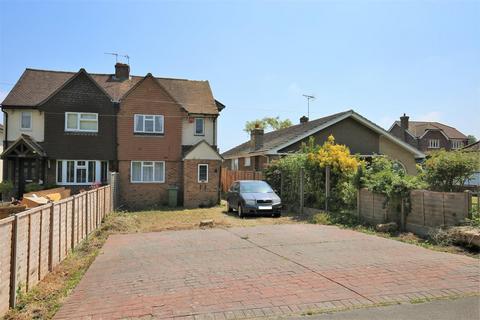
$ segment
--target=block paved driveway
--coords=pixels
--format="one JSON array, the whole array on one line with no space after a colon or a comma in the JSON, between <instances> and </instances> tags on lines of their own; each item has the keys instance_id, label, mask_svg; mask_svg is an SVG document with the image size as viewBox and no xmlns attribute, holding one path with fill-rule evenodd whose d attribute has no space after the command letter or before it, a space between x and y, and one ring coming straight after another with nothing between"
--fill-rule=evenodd
<instances>
[{"instance_id":1,"label":"block paved driveway","mask_svg":"<svg viewBox=\"0 0 480 320\"><path fill-rule=\"evenodd\" d=\"M274 225L242 228L175 231L111 236L99 255L77 287L57 314L55 319L121 319L125 318L158 319L181 317L187 319L240 319L265 316L299 314L303 312L376 304L381 302L406 301L436 297L479 293L480 271L479 261L470 257L437 252L395 241L329 226L295 224L291 225Z\"/></svg>"}]
</instances>

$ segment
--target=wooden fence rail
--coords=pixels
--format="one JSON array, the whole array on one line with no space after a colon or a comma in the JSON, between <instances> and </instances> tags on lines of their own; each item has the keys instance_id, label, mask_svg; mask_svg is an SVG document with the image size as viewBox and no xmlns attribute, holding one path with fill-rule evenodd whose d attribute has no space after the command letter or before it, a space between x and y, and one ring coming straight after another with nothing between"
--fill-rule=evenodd
<instances>
[{"instance_id":1,"label":"wooden fence rail","mask_svg":"<svg viewBox=\"0 0 480 320\"><path fill-rule=\"evenodd\" d=\"M227 192L230 187L234 181L239 180L264 180L263 173L258 171L244 171L230 170L226 168L222 168L221 173L221 188L222 192Z\"/></svg>"},{"instance_id":2,"label":"wooden fence rail","mask_svg":"<svg viewBox=\"0 0 480 320\"><path fill-rule=\"evenodd\" d=\"M11 307L15 307L17 290L26 292L30 290L60 263L67 255L74 248L93 231L99 227L103 218L113 210L113 198L111 185L107 185L96 189L80 193L57 202L51 203L22 212L8 218L0 220L0 318Z\"/></svg>"}]
</instances>

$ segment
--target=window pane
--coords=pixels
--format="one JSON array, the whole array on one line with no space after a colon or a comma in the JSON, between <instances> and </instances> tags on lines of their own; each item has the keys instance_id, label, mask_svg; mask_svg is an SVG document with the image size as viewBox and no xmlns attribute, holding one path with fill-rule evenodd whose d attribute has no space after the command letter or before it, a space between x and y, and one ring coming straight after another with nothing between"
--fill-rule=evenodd
<instances>
[{"instance_id":1,"label":"window pane","mask_svg":"<svg viewBox=\"0 0 480 320\"><path fill-rule=\"evenodd\" d=\"M29 112L22 112L21 117L21 128L24 129L30 129L31 127L31 113Z\"/></svg>"},{"instance_id":2,"label":"window pane","mask_svg":"<svg viewBox=\"0 0 480 320\"><path fill-rule=\"evenodd\" d=\"M70 129L77 129L77 116L78 118L77 114L67 114L67 128Z\"/></svg>"},{"instance_id":3,"label":"window pane","mask_svg":"<svg viewBox=\"0 0 480 320\"><path fill-rule=\"evenodd\" d=\"M86 120L97 120L97 115L95 114L81 114L81 119Z\"/></svg>"},{"instance_id":4,"label":"window pane","mask_svg":"<svg viewBox=\"0 0 480 320\"><path fill-rule=\"evenodd\" d=\"M87 182L87 169L85 168L80 167L79 169L77 166L76 175L76 182L79 183L83 183Z\"/></svg>"},{"instance_id":5,"label":"window pane","mask_svg":"<svg viewBox=\"0 0 480 320\"><path fill-rule=\"evenodd\" d=\"M144 119L143 115L136 115L135 118L135 131L139 132L143 132L144 130L144 128L143 123Z\"/></svg>"},{"instance_id":6,"label":"window pane","mask_svg":"<svg viewBox=\"0 0 480 320\"><path fill-rule=\"evenodd\" d=\"M92 182L92 183L96 181L96 161L89 161L88 164L88 182Z\"/></svg>"},{"instance_id":7,"label":"window pane","mask_svg":"<svg viewBox=\"0 0 480 320\"><path fill-rule=\"evenodd\" d=\"M152 182L154 177L154 171L153 173L154 167L152 166L145 166L145 163L143 166L143 181L146 182Z\"/></svg>"},{"instance_id":8,"label":"window pane","mask_svg":"<svg viewBox=\"0 0 480 320\"><path fill-rule=\"evenodd\" d=\"M63 161L57 161L57 183L62 183L63 181Z\"/></svg>"},{"instance_id":9,"label":"window pane","mask_svg":"<svg viewBox=\"0 0 480 320\"><path fill-rule=\"evenodd\" d=\"M132 181L134 181L138 182L142 180L141 177L141 162L132 162Z\"/></svg>"},{"instance_id":10,"label":"window pane","mask_svg":"<svg viewBox=\"0 0 480 320\"><path fill-rule=\"evenodd\" d=\"M75 162L73 161L67 161L67 178L66 182L68 183L72 183L75 182L74 177L75 176L74 167Z\"/></svg>"},{"instance_id":11,"label":"window pane","mask_svg":"<svg viewBox=\"0 0 480 320\"><path fill-rule=\"evenodd\" d=\"M205 119L201 118L196 118L196 134L203 134L203 126L204 122L202 121Z\"/></svg>"},{"instance_id":12,"label":"window pane","mask_svg":"<svg viewBox=\"0 0 480 320\"><path fill-rule=\"evenodd\" d=\"M154 130L154 122L153 118L145 118L145 123L144 121L145 127L145 132L153 132Z\"/></svg>"},{"instance_id":13,"label":"window pane","mask_svg":"<svg viewBox=\"0 0 480 320\"><path fill-rule=\"evenodd\" d=\"M97 121L93 121L89 120L88 121L82 120L80 120L80 130L86 130L93 131L97 131L98 123Z\"/></svg>"},{"instance_id":14,"label":"window pane","mask_svg":"<svg viewBox=\"0 0 480 320\"><path fill-rule=\"evenodd\" d=\"M159 116L155 116L155 132L163 132L163 117Z\"/></svg>"},{"instance_id":15,"label":"window pane","mask_svg":"<svg viewBox=\"0 0 480 320\"><path fill-rule=\"evenodd\" d=\"M164 163L162 162L155 162L155 181L159 182L164 181Z\"/></svg>"},{"instance_id":16,"label":"window pane","mask_svg":"<svg viewBox=\"0 0 480 320\"><path fill-rule=\"evenodd\" d=\"M208 179L208 166L206 165L199 165L199 178L198 176L199 181L207 181Z\"/></svg>"}]
</instances>

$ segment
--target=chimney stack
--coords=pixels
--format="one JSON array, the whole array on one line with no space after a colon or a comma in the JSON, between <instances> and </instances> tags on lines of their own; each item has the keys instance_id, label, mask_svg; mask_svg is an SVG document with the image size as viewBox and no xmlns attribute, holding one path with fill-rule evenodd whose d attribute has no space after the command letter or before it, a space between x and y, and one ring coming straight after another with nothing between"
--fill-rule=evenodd
<instances>
[{"instance_id":1,"label":"chimney stack","mask_svg":"<svg viewBox=\"0 0 480 320\"><path fill-rule=\"evenodd\" d=\"M401 127L406 130L410 129L409 128L409 116L406 116L405 112L404 115L400 117Z\"/></svg>"},{"instance_id":2,"label":"chimney stack","mask_svg":"<svg viewBox=\"0 0 480 320\"><path fill-rule=\"evenodd\" d=\"M130 78L130 68L128 64L117 62L115 65L115 78L118 80L126 80Z\"/></svg>"},{"instance_id":3,"label":"chimney stack","mask_svg":"<svg viewBox=\"0 0 480 320\"><path fill-rule=\"evenodd\" d=\"M308 122L309 120L309 118L305 116L302 116L300 119L300 124L303 124Z\"/></svg>"},{"instance_id":4,"label":"chimney stack","mask_svg":"<svg viewBox=\"0 0 480 320\"><path fill-rule=\"evenodd\" d=\"M250 146L251 150L258 150L262 148L263 146L263 140L264 130L262 129L258 126L256 126L251 132Z\"/></svg>"}]
</instances>

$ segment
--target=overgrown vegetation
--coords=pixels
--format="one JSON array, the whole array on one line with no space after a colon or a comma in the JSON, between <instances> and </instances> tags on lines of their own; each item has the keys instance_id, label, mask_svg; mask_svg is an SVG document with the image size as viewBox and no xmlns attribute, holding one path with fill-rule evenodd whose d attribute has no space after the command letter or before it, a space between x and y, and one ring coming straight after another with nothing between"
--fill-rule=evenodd
<instances>
[{"instance_id":1,"label":"overgrown vegetation","mask_svg":"<svg viewBox=\"0 0 480 320\"><path fill-rule=\"evenodd\" d=\"M276 130L286 128L292 126L292 123L290 119L280 120L281 119L277 116L278 117L266 117L262 119L258 119L251 121L247 121L245 125L244 131L248 133L250 133L253 129L257 128L262 129L266 129L271 128L269 129Z\"/></svg>"},{"instance_id":2,"label":"overgrown vegetation","mask_svg":"<svg viewBox=\"0 0 480 320\"><path fill-rule=\"evenodd\" d=\"M421 176L428 184L431 190L449 192L462 190L466 180L472 176L476 171L480 170L480 158L478 154L474 152L450 151L440 150L430 154L428 159L425 162Z\"/></svg>"},{"instance_id":3,"label":"overgrown vegetation","mask_svg":"<svg viewBox=\"0 0 480 320\"><path fill-rule=\"evenodd\" d=\"M266 179L276 190L280 191L283 201L287 203L298 203L299 199L299 177L303 169L305 202L307 206L317 208L324 208L326 197L325 193L326 173L326 168L330 167L330 195L328 199L329 208L334 211L351 208L355 205L356 193L356 189L353 183L353 178L361 162L358 158L350 154L349 149L343 145L336 144L333 136L329 136L326 142L321 146L315 145L315 141L312 137L307 144L303 144L300 152L287 157L282 158L272 163L266 171Z\"/></svg>"}]
</instances>

